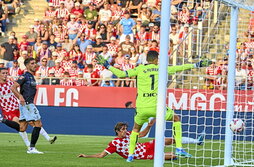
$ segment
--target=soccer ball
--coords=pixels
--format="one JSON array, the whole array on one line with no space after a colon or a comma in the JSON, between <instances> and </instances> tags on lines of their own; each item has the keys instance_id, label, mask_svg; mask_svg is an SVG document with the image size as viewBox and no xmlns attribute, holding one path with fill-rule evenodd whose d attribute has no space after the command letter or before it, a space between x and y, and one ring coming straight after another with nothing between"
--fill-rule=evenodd
<instances>
[{"instance_id":1,"label":"soccer ball","mask_svg":"<svg viewBox=\"0 0 254 167\"><path fill-rule=\"evenodd\" d=\"M230 122L230 128L233 132L237 132L238 133L244 130L245 128L245 123L241 120L243 119L236 118L234 119Z\"/></svg>"}]
</instances>

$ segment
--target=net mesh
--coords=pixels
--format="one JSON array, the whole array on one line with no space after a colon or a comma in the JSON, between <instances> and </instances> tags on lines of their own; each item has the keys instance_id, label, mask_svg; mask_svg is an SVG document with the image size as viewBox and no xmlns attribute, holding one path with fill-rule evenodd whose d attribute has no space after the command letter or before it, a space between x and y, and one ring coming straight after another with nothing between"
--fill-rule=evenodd
<instances>
[{"instance_id":1,"label":"net mesh","mask_svg":"<svg viewBox=\"0 0 254 167\"><path fill-rule=\"evenodd\" d=\"M173 166L219 166L224 164L224 146L226 117L227 83L228 63L229 54L228 53L230 37L230 6L226 3L219 1L212 1L206 0L201 2L196 0L189 0L176 5L172 13L171 22L172 23L170 36L171 44L171 54L169 62L170 65L179 65L198 61L204 57L212 59L214 63L209 67L196 70L185 71L173 76L169 76L168 84L167 103L170 108L174 109L177 114L181 116L183 132L183 136L195 139L204 131L206 135L204 145L190 144L184 144L183 148L193 156L192 158L179 158L175 161L164 161ZM236 72L235 101L235 107L234 118L241 118L245 123L246 127L244 131L233 135L233 153L232 157L234 162L237 166L254 166L254 146L253 142L254 138L254 119L253 121L254 114L253 110L254 100L253 74L254 60L254 16L253 12L243 9L239 9L238 27L237 56L236 60L237 68ZM166 122L166 137L172 137L172 122ZM165 152L175 152L175 145L166 146ZM253 1L239 1L237 3L253 6ZM186 9L189 14L186 14Z\"/></svg>"}]
</instances>

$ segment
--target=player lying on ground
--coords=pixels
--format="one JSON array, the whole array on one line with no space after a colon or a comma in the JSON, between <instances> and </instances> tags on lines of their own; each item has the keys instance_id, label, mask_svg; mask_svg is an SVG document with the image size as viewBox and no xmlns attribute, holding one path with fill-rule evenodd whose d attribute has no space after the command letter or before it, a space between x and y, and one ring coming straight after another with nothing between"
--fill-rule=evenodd
<instances>
[{"instance_id":1,"label":"player lying on ground","mask_svg":"<svg viewBox=\"0 0 254 167\"><path fill-rule=\"evenodd\" d=\"M37 85L34 76L37 66L36 62L34 58L29 58L25 59L24 64L25 65L27 70L24 74L20 76L16 82L12 85L11 89L15 96L19 99L20 103L19 107L20 111L20 128L24 128L26 130L27 127L25 127L26 122L32 123L34 125L29 149L28 148L27 153L32 154L43 154L43 152L38 151L35 147L36 143L37 143L42 126L41 117L39 111L34 104L34 99L37 91L36 86ZM20 91L18 91L18 87L20 87Z\"/></svg>"},{"instance_id":2,"label":"player lying on ground","mask_svg":"<svg viewBox=\"0 0 254 167\"><path fill-rule=\"evenodd\" d=\"M127 123L120 122L115 125L115 132L117 137L110 142L105 150L100 153L92 155L81 154L77 157L92 158L102 158L108 155L109 154L116 153L126 159L127 159L128 155L128 148L130 140L130 136L131 132L127 131L128 126ZM154 152L155 140L151 140L151 141L143 143L137 143L135 150L134 157L134 159L154 159ZM185 144L190 143L194 143L199 145L203 144L204 134L203 132L198 138L198 139L189 138L184 136L182 142ZM154 124L155 120L154 119L149 122L147 127L142 131L139 133L139 137L143 137L147 135L151 128ZM175 153L167 152L165 154L165 160L171 160L176 159L176 156L173 154ZM176 142L173 138L165 138L165 145L170 145Z\"/></svg>"},{"instance_id":3,"label":"player lying on ground","mask_svg":"<svg viewBox=\"0 0 254 167\"><path fill-rule=\"evenodd\" d=\"M19 111L19 104L18 100L12 92L10 88L13 84L13 82L7 79L8 73L8 69L6 68L0 68L0 107L2 111L3 117L2 117L0 113L0 122L1 122L14 129L19 132L19 133L27 147L29 147L30 143L28 139L27 134L24 128L20 128L19 121L20 112ZM52 138L50 138L46 131L42 128L40 132L51 144L55 142L56 138L56 136ZM27 127L28 123L27 125L26 121L24 127ZM32 123L31 126L35 126Z\"/></svg>"},{"instance_id":4,"label":"player lying on ground","mask_svg":"<svg viewBox=\"0 0 254 167\"><path fill-rule=\"evenodd\" d=\"M148 65L140 65L132 69L126 71L122 71L118 69L113 67L101 56L97 56L97 61L112 72L118 77L137 77L137 91L138 93L136 101L136 115L134 119L134 126L130 137L129 156L126 162L132 162L133 160L135 147L138 140L139 132L143 124L148 121L149 117L156 117L157 94L158 90L158 70L159 72L158 58L159 54L155 51L149 51L147 54L147 59ZM175 114L173 110L168 109L166 115L166 120L170 121L174 121L173 125L175 144L176 142L176 155L187 157L191 157L191 154L187 153L182 147L182 130L181 123L179 117ZM174 73L195 68L203 67L209 65L210 61L201 61L195 64L187 64L179 66L168 66L168 74L171 75L176 74Z\"/></svg>"}]
</instances>

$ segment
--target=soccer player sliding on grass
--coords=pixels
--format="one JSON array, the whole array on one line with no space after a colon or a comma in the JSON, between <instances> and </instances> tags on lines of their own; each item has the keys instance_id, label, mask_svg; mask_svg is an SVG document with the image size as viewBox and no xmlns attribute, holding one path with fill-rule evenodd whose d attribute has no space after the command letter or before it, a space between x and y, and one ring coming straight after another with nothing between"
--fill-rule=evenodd
<instances>
[{"instance_id":1,"label":"soccer player sliding on grass","mask_svg":"<svg viewBox=\"0 0 254 167\"><path fill-rule=\"evenodd\" d=\"M118 69L113 67L109 64L107 60L100 56L97 57L97 61L112 72L118 77L132 77L137 76L137 91L138 93L136 103L136 115L134 119L134 126L130 136L129 153L128 157L127 162L132 162L134 157L134 153L136 144L138 140L139 132L143 124L148 121L149 117L156 117L157 92L158 90L158 76L159 72L158 58L159 54L155 51L149 51L147 54L147 59L148 65L140 65L135 68L126 71L122 71ZM182 130L181 123L179 117L175 114L173 110L168 109L166 113L166 120L174 121L173 125L175 144L176 142L176 150L175 154L181 156L187 157L191 157L191 154L187 153L182 147ZM177 66L168 66L168 74L171 75L176 74L174 73L194 68L198 68L208 66L211 62L208 60L201 60L200 62L193 64L188 64Z\"/></svg>"},{"instance_id":2,"label":"soccer player sliding on grass","mask_svg":"<svg viewBox=\"0 0 254 167\"><path fill-rule=\"evenodd\" d=\"M100 153L92 155L81 154L77 157L92 158L102 158L110 154L116 153L126 159L128 158L128 147L129 145L131 132L127 131L128 126L127 123L121 122L120 122L115 125L115 132L117 137L110 142L105 150ZM134 159L154 159L154 152L155 140L151 140L151 141L143 143L138 143L136 144L135 153ZM189 138L184 136L182 141L184 143L182 144L193 143L197 144L202 146L204 138L204 133L202 133L198 138L198 139ZM143 137L147 135L153 125L154 125L155 119L154 119L149 122L147 127L142 131L139 133L139 137ZM165 155L165 160L171 160L176 159L176 155L173 154L175 153L170 152L166 152ZM173 138L172 138L165 138L165 145L170 145L176 142Z\"/></svg>"}]
</instances>

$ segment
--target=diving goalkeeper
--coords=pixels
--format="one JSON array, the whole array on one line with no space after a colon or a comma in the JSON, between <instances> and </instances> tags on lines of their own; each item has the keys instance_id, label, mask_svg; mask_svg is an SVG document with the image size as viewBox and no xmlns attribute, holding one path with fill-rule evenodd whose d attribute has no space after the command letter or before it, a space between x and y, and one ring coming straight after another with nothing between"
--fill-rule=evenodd
<instances>
[{"instance_id":1,"label":"diving goalkeeper","mask_svg":"<svg viewBox=\"0 0 254 167\"><path fill-rule=\"evenodd\" d=\"M103 65L104 67L108 69L118 77L130 77L137 76L137 88L136 111L136 115L134 119L134 126L130 135L129 152L128 157L126 161L128 162L132 162L134 158L134 153L140 130L143 124L148 121L149 117L156 117L157 92L158 90L158 70L159 72L158 59L159 53L155 51L149 51L147 54L147 59L148 65L140 65L134 69L130 69L126 71L122 71L118 69L111 66L103 57L99 56L97 58L98 63ZM182 129L180 119L174 112L173 110L168 108L166 114L166 120L170 121L174 121L173 126L174 135L173 136L175 140L176 146L176 150L175 154L179 156L189 157L193 156L186 152L182 147ZM178 66L174 66L168 67L168 74L172 75L178 72L194 68L204 67L209 65L211 61L201 61L195 64L187 64Z\"/></svg>"}]
</instances>

